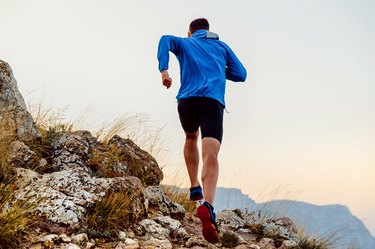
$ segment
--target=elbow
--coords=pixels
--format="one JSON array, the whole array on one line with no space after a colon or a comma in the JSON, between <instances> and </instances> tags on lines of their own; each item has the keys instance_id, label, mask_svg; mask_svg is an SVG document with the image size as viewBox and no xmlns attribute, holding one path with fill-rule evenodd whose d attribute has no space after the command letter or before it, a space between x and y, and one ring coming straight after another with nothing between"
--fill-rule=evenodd
<instances>
[{"instance_id":1,"label":"elbow","mask_svg":"<svg viewBox=\"0 0 375 249\"><path fill-rule=\"evenodd\" d=\"M245 81L247 77L247 73L246 69L243 69L243 71L240 76L239 79L240 82L244 82Z\"/></svg>"}]
</instances>

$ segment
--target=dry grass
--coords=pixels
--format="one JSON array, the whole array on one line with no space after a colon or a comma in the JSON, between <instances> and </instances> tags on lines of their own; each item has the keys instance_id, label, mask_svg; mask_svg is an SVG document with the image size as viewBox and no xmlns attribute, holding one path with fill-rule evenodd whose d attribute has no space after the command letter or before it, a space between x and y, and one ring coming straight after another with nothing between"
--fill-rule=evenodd
<instances>
[{"instance_id":1,"label":"dry grass","mask_svg":"<svg viewBox=\"0 0 375 249\"><path fill-rule=\"evenodd\" d=\"M129 208L131 203L131 198L127 193L123 192L114 192L108 194L101 200L95 203L92 208L88 209L84 222L88 229L91 229L99 231L118 230L123 230L130 226L131 218L131 213Z\"/></svg>"},{"instance_id":2,"label":"dry grass","mask_svg":"<svg viewBox=\"0 0 375 249\"><path fill-rule=\"evenodd\" d=\"M18 248L18 245L24 241L25 241L29 231L35 220L35 218L31 212L34 207L34 204L30 204L28 201L22 200L18 200L14 201L15 199L13 194L14 190L14 186L12 185L0 184L0 248ZM10 206L9 203L13 203Z\"/></svg>"},{"instance_id":3,"label":"dry grass","mask_svg":"<svg viewBox=\"0 0 375 249\"><path fill-rule=\"evenodd\" d=\"M163 193L167 196L174 202L181 204L185 209L188 213L193 213L196 209L196 203L190 200L189 197L189 188L187 187L190 184L186 174L186 176L182 175L181 171L177 171L173 172L168 172L172 175L167 175L163 181L161 185Z\"/></svg>"}]
</instances>

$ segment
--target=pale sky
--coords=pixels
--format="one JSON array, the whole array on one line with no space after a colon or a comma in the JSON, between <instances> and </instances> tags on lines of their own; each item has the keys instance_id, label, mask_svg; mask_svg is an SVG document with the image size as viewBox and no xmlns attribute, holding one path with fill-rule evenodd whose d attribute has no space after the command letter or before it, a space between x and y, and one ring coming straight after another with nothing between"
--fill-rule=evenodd
<instances>
[{"instance_id":1,"label":"pale sky","mask_svg":"<svg viewBox=\"0 0 375 249\"><path fill-rule=\"evenodd\" d=\"M43 95L46 105L55 108L68 106L67 119L73 119L83 113L93 116L89 126L126 113L147 113L156 127L166 125L162 132L169 144L167 156L174 159L166 167L167 173L180 170L185 175L181 152L184 138L177 115L175 98L179 85L179 67L176 59L171 55L170 74L174 81L173 87L167 91L161 84L156 57L158 40L162 34L186 35L190 21L199 17L208 17L212 31L218 33L221 39L230 45L248 70L248 80L243 84L228 82L226 100L229 113L225 114L223 143L220 155L220 173L219 186L239 188L256 201L273 198L272 190L281 187L285 190L278 193L277 198L292 198L316 204L344 204L375 234L375 19L375 2L371 0L317 0L313 1L293 0L184 1L64 0L0 0L0 59L7 61L12 67L21 92L28 103L37 102Z\"/></svg>"}]
</instances>

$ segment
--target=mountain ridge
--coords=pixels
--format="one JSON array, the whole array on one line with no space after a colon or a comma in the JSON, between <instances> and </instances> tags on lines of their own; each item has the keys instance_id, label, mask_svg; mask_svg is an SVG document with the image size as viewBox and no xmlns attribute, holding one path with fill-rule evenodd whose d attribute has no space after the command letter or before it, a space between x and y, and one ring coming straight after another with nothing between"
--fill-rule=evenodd
<instances>
[{"instance_id":1,"label":"mountain ridge","mask_svg":"<svg viewBox=\"0 0 375 249\"><path fill-rule=\"evenodd\" d=\"M262 203L257 203L248 196L242 193L240 189L234 188L228 188L218 187L216 194L217 198L215 202L215 207L218 212L228 208L250 209L255 211L260 210L270 216L285 216L289 217L302 226L307 233L319 237L331 237L336 243L337 249L343 249L353 245L357 246L354 248L367 249L375 249L375 237L371 235L369 231L361 220L352 214L347 206L340 204L319 205L310 203L304 201L288 200L275 200ZM229 207L226 206L227 203L231 203ZM248 203L252 205L242 205ZM236 202L235 200L241 200Z\"/></svg>"}]
</instances>

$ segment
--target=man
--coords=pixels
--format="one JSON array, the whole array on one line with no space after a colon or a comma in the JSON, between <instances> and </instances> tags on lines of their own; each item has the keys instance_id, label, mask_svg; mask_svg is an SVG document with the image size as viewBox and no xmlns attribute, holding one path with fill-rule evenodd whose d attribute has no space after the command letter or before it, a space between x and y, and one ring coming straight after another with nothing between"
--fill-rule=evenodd
<instances>
[{"instance_id":1,"label":"man","mask_svg":"<svg viewBox=\"0 0 375 249\"><path fill-rule=\"evenodd\" d=\"M184 148L184 156L191 184L190 193L190 200L197 201L204 198L204 203L197 208L197 215L202 223L204 239L212 243L217 243L219 235L213 206L218 176L218 155L221 144L223 132L223 111L225 107L224 95L225 91L226 79L238 82L246 81L246 70L234 53L224 42L220 41L218 35L209 31L209 22L202 17L191 22L188 33L188 37L184 38L167 35L161 37L158 48L159 71L161 72L162 83L168 90L173 82L168 73L169 51L176 55L180 65L180 71L181 85L177 96L179 117L186 136ZM200 127L202 142L202 155L203 165L201 177L203 187L204 197L198 180L199 154L197 143Z\"/></svg>"}]
</instances>

